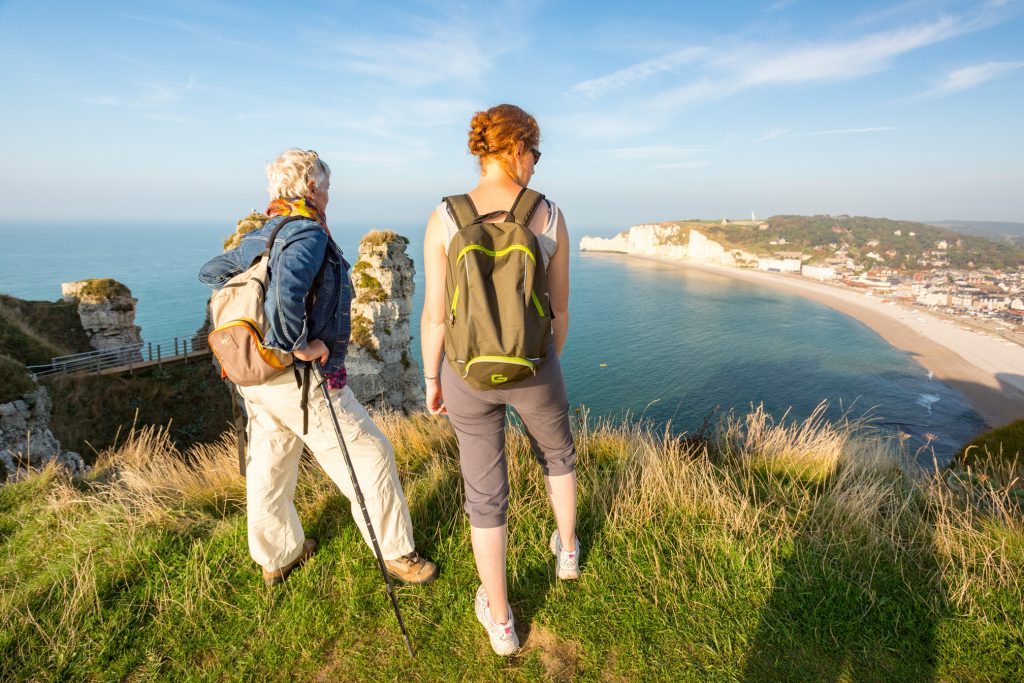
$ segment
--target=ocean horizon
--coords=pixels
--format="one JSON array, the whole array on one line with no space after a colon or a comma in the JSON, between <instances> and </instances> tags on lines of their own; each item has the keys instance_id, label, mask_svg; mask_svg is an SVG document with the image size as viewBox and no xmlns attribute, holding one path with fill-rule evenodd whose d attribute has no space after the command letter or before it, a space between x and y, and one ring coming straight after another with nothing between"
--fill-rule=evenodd
<instances>
[{"instance_id":1,"label":"ocean horizon","mask_svg":"<svg viewBox=\"0 0 1024 683\"><path fill-rule=\"evenodd\" d=\"M936 380L905 353L891 347L867 326L827 307L789 293L770 291L722 276L683 269L673 265L620 256L577 252L573 237L571 264L570 335L562 360L572 406L585 406L592 418L647 420L653 428L692 433L729 411L744 412L761 403L777 419L804 419L823 401L828 401L828 419L861 419L886 433L912 435L905 445L923 463L946 460L985 425L960 393ZM167 221L140 223L40 223L27 231L22 224L0 223L5 246L0 261L0 293L36 300L59 300L61 282L109 276L126 284L138 300L136 321L146 342L191 336L202 325L210 290L195 277L201 264L218 253L229 228L209 222L183 225ZM409 255L417 262L416 291L410 327L414 338L412 354L419 364L419 316L422 308L421 225L389 227L410 238ZM354 263L359 238L367 229L339 224L331 228L350 261Z\"/></svg>"}]
</instances>

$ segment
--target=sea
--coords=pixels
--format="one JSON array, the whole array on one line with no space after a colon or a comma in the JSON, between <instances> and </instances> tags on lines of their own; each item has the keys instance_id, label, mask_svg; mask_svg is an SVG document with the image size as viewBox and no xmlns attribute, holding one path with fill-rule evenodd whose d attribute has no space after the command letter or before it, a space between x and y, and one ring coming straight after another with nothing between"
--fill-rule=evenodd
<instances>
[{"instance_id":1,"label":"sea","mask_svg":"<svg viewBox=\"0 0 1024 683\"><path fill-rule=\"evenodd\" d=\"M985 424L961 393L936 380L906 353L892 348L868 327L827 307L792 294L770 290L722 276L623 255L578 252L578 234L573 239L569 339L561 360L573 408L587 411L592 418L644 421L657 430L694 434L731 411L742 414L761 404L777 420L801 420L826 400L828 420L858 419L892 438L923 464L946 461ZM209 292L195 277L202 263L218 253L232 226L209 223L0 223L0 293L33 300L58 300L61 282L108 276L126 284L138 300L136 321L146 342L190 337L202 324ZM364 226L332 225L336 240L353 263ZM413 353L419 363L418 331L423 289L422 271L418 268L412 325ZM421 260L421 225L391 227L410 238L409 252L418 265Z\"/></svg>"}]
</instances>

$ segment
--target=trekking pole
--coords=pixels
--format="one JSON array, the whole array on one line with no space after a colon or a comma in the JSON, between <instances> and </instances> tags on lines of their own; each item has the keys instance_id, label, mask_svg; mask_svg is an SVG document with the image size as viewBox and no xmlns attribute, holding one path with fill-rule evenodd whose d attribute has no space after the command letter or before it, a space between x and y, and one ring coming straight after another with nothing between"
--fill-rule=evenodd
<instances>
[{"instance_id":1,"label":"trekking pole","mask_svg":"<svg viewBox=\"0 0 1024 683\"><path fill-rule=\"evenodd\" d=\"M403 634L406 647L410 657L415 657L410 637L401 613L391 578L387 571L381 551L367 510L362 492L358 483L349 452L342 434L340 424L332 404L327 383L323 376L320 362L313 361L317 382L320 387L328 409L353 487L356 499L360 507L376 558L379 569L386 583L387 591Z\"/></svg>"}]
</instances>

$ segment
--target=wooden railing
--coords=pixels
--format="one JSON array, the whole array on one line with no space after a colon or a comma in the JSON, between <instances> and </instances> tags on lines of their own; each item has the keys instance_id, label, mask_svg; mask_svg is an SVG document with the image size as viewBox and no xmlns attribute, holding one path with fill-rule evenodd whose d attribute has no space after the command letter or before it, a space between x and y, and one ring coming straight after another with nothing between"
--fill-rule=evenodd
<instances>
[{"instance_id":1,"label":"wooden railing","mask_svg":"<svg viewBox=\"0 0 1024 683\"><path fill-rule=\"evenodd\" d=\"M111 374L179 362L185 362L209 355L209 347L205 336L190 336L188 337L175 337L153 342L140 343L53 358L49 364L29 366L28 370L34 374L37 378L59 374Z\"/></svg>"}]
</instances>

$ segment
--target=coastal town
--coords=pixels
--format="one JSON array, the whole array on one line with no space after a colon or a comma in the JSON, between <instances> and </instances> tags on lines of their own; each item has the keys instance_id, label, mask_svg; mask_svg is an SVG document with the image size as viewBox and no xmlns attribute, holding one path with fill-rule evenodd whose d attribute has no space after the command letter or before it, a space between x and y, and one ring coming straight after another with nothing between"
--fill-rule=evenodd
<instances>
[{"instance_id":1,"label":"coastal town","mask_svg":"<svg viewBox=\"0 0 1024 683\"><path fill-rule=\"evenodd\" d=\"M821 303L864 323L896 348L908 353L933 376L962 392L989 425L1000 426L1021 419L1024 402L1024 311L1024 259L1020 247L919 224L903 224L885 219L785 216L761 221L683 221L636 225L610 238L585 236L579 242L580 251L622 253L794 294Z\"/></svg>"},{"instance_id":2,"label":"coastal town","mask_svg":"<svg viewBox=\"0 0 1024 683\"><path fill-rule=\"evenodd\" d=\"M890 301L954 321L961 325L1024 345L1024 261L1005 263L1000 267L951 261L951 253L963 251L965 237L929 234L931 229L896 227L891 230L891 238L867 235L857 245L849 237L854 231L840 219L829 228L831 239L795 239L785 233L786 221L731 221L725 218L719 224L687 222L639 225L609 240L583 238L580 250L642 253L709 264L742 268L806 279L859 292L882 301ZM911 240L917 249L898 249L889 243ZM749 239L753 235L761 236L760 240Z\"/></svg>"}]
</instances>

